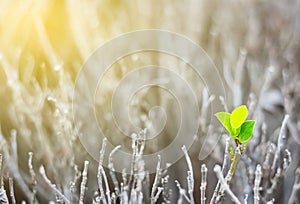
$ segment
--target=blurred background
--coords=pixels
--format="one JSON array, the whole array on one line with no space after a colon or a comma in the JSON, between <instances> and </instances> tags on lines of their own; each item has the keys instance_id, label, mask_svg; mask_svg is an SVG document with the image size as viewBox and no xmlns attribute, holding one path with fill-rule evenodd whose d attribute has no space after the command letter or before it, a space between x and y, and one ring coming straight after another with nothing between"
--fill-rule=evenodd
<instances>
[{"instance_id":1,"label":"blurred background","mask_svg":"<svg viewBox=\"0 0 300 204\"><path fill-rule=\"evenodd\" d=\"M285 114L290 115L285 146L291 152L292 160L290 166L281 178L277 190L271 195L261 192L266 201L275 198L275 203L286 203L292 191L295 169L299 166L300 96L300 9L299 1L293 0L267 1L263 0L225 1L207 0L167 1L125 1L109 0L74 1L44 0L37 1L27 0L20 2L8 0L0 0L0 7L0 143L0 150L3 157L2 174L4 178L4 185L8 186L8 177L13 177L17 201L30 200L32 188L28 166L28 152L34 152L34 166L35 172L43 164L49 177L67 197L73 197L69 187L77 168L82 172L84 160L90 160L86 198L86 202L90 203L97 188L96 179L98 163L85 150L78 138L81 130L75 128L72 116L72 101L75 82L79 72L86 61L102 44L124 33L142 29L161 29L177 33L188 38L203 48L215 64L224 82L226 96L224 100L217 95L208 92L203 84L191 71L186 71L187 65L171 57L155 53L143 53L120 60L112 67L98 93L108 100L120 79L133 69L132 64L139 66L150 64L163 65L173 67L190 83L196 92L199 108L199 131L189 151L193 163L195 180L195 201L199 203L200 169L201 164L206 163L209 169L207 196L209 200L212 195L217 179L212 169L215 164L222 164L225 140L221 138L211 154L204 160L199 160L199 153L205 138L209 138L205 145L214 145L222 132L219 127L209 128L210 120L210 101L215 100L225 109L230 110L242 104L247 104L250 112L250 117L257 120L255 133L239 165L232 188L240 200L248 193L251 202L253 173L257 164L263 164L268 149L277 143L278 132ZM171 142L177 130L179 118L174 112L175 103L168 94L154 87L138 94L133 102L132 116L142 128L147 127L149 109L154 105L161 105L165 107L169 116L165 127L159 138L147 146L146 153L156 152ZM121 139L115 136L115 126L111 121L111 115L106 115L107 108L111 105L109 100L99 101L99 119L108 138L114 145L121 144L130 150L131 142L129 138ZM172 191L171 202L178 199L178 189L173 181L177 179L186 188L186 163L183 158L169 169L170 181L168 185ZM48 194L49 188L37 172L37 198L41 204L55 199L55 194ZM265 178L264 189L268 189L272 184ZM82 122L88 124L89 118Z\"/></svg>"}]
</instances>

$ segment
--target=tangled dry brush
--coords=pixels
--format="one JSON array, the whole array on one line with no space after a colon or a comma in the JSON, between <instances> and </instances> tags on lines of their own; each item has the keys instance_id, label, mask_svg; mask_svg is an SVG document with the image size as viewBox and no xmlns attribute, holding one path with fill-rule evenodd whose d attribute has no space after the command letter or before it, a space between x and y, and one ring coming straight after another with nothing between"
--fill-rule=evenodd
<instances>
[{"instance_id":1,"label":"tangled dry brush","mask_svg":"<svg viewBox=\"0 0 300 204\"><path fill-rule=\"evenodd\" d=\"M249 0L243 1L189 0L184 3L180 1L59 1L38 1L26 0L20 3L16 1L2 0L0 4L0 128L0 168L1 172L0 187L0 203L182 203L299 203L300 175L300 41L300 1L277 1ZM170 117L160 138L164 138L162 142L146 143L146 129L131 136L133 140L114 138L114 127L109 119L103 118L105 134L112 143L116 144L116 148L110 152L106 149L106 138L99 149L99 162L95 161L85 150L79 140L80 128L75 128L72 115L72 99L76 77L83 64L96 48L106 41L123 33L146 28L169 30L186 36L204 48L215 64L223 79L227 97L223 98L208 92L204 86L198 86L193 73L182 71L185 79L195 85L200 109L199 130L191 148L182 147L184 157L173 165L165 167L160 161L164 158L157 157L156 173L149 174L142 154L154 152L170 143L176 130L173 125L178 123L177 117ZM248 104L249 116L257 121L255 131L239 161L231 183L227 185L224 179L231 164L229 147L232 143L220 126L210 127L210 101L215 101L226 110L230 111L239 105ZM145 127L150 101L157 104L175 105L159 91L149 89L143 94L138 95L135 116L141 127ZM110 96L114 85L131 69L131 59L119 62L111 73L110 82L104 86L104 97ZM124 145L132 155L130 174L114 172L114 154ZM139 55L138 65L167 62L169 66L183 68L176 61L164 56L154 56L150 57ZM206 148L214 150L203 160L199 160L199 152L206 137ZM102 102L99 112L104 115L109 102ZM108 169L101 164L105 158L108 159ZM167 112L173 112L171 107ZM221 134L221 139L215 144Z\"/></svg>"}]
</instances>

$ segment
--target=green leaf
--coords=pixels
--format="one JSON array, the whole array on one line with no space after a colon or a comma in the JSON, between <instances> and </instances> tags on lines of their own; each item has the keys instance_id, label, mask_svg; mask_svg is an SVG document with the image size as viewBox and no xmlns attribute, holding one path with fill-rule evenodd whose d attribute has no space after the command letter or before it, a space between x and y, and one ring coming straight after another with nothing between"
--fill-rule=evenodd
<instances>
[{"instance_id":1,"label":"green leaf","mask_svg":"<svg viewBox=\"0 0 300 204\"><path fill-rule=\"evenodd\" d=\"M248 110L246 106L244 105L243 105L233 110L231 115L230 122L232 129L234 130L240 127L243 123L244 122L248 115Z\"/></svg>"},{"instance_id":2,"label":"green leaf","mask_svg":"<svg viewBox=\"0 0 300 204\"><path fill-rule=\"evenodd\" d=\"M248 120L244 122L241 127L240 133L238 137L239 141L243 143L249 141L247 140L251 139L253 132L256 121L254 120Z\"/></svg>"},{"instance_id":3,"label":"green leaf","mask_svg":"<svg viewBox=\"0 0 300 204\"><path fill-rule=\"evenodd\" d=\"M236 136L240 133L241 127L241 126L236 129L231 130L233 131L234 136Z\"/></svg>"},{"instance_id":4,"label":"green leaf","mask_svg":"<svg viewBox=\"0 0 300 204\"><path fill-rule=\"evenodd\" d=\"M231 135L234 135L230 124L230 113L224 112L219 112L214 115L217 117L217 118L226 129Z\"/></svg>"}]
</instances>

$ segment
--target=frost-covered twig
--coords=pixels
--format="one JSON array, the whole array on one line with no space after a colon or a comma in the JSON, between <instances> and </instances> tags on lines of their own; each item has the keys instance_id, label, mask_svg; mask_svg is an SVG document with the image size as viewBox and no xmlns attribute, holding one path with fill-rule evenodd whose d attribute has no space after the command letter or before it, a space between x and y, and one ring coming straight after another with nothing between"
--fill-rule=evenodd
<instances>
[{"instance_id":1,"label":"frost-covered twig","mask_svg":"<svg viewBox=\"0 0 300 204\"><path fill-rule=\"evenodd\" d=\"M127 204L128 202L128 193L126 187L125 188L123 183L120 184L121 186L120 201L121 204Z\"/></svg>"},{"instance_id":2,"label":"frost-covered twig","mask_svg":"<svg viewBox=\"0 0 300 204\"><path fill-rule=\"evenodd\" d=\"M194 181L193 172L189 171L187 172L188 174L187 179L188 187L188 191L190 199L190 203L194 203L194 195L193 197L194 189Z\"/></svg>"},{"instance_id":3,"label":"frost-covered twig","mask_svg":"<svg viewBox=\"0 0 300 204\"><path fill-rule=\"evenodd\" d=\"M272 184L270 188L268 189L267 189L266 193L265 198L268 198L272 196L273 194L273 193L277 187L277 186L282 175L282 170L279 166L279 169L278 167L276 173L274 177L271 181Z\"/></svg>"},{"instance_id":4,"label":"frost-covered twig","mask_svg":"<svg viewBox=\"0 0 300 204\"><path fill-rule=\"evenodd\" d=\"M269 172L269 170L271 167L272 163L272 159L273 159L272 155L274 155L276 148L275 144L271 143L268 148L264 163L263 162L263 166L264 172Z\"/></svg>"},{"instance_id":5,"label":"frost-covered twig","mask_svg":"<svg viewBox=\"0 0 300 204\"><path fill-rule=\"evenodd\" d=\"M102 142L102 147L100 151L99 158L99 162L97 176L98 182L98 186L100 194L100 201L101 199L104 204L108 203L107 202L107 200L106 200L104 191L102 183L102 172L101 172L103 167L102 166L104 158L106 145L107 140L105 137Z\"/></svg>"},{"instance_id":6,"label":"frost-covered twig","mask_svg":"<svg viewBox=\"0 0 300 204\"><path fill-rule=\"evenodd\" d=\"M102 167L101 169L101 173L103 177L106 189L106 192L107 200L109 204L111 203L110 191L108 182L106 174L104 169Z\"/></svg>"},{"instance_id":7,"label":"frost-covered twig","mask_svg":"<svg viewBox=\"0 0 300 204\"><path fill-rule=\"evenodd\" d=\"M227 135L226 134L225 145L224 158L222 166L222 171L223 173L227 170L230 159L230 155L229 148L230 137Z\"/></svg>"},{"instance_id":8,"label":"frost-covered twig","mask_svg":"<svg viewBox=\"0 0 300 204\"><path fill-rule=\"evenodd\" d=\"M154 203L156 203L160 195L163 190L163 188L162 187L158 187L157 192L154 197L154 200L153 198Z\"/></svg>"},{"instance_id":9,"label":"frost-covered twig","mask_svg":"<svg viewBox=\"0 0 300 204\"><path fill-rule=\"evenodd\" d=\"M159 154L158 156L158 160L156 169L156 173L153 185L152 184L151 197L151 203L156 203L154 202L155 198L155 193L157 188L159 184L160 172L160 168L161 158Z\"/></svg>"},{"instance_id":10,"label":"frost-covered twig","mask_svg":"<svg viewBox=\"0 0 300 204\"><path fill-rule=\"evenodd\" d=\"M236 197L230 189L227 183L227 182L223 176L221 169L222 168L218 165L217 164L214 168L214 172L215 172L221 184L221 186L228 194L233 202L237 204L241 204L237 197Z\"/></svg>"},{"instance_id":11,"label":"frost-covered twig","mask_svg":"<svg viewBox=\"0 0 300 204\"><path fill-rule=\"evenodd\" d=\"M112 203L115 204L117 203L117 197L115 193L113 192L111 196Z\"/></svg>"},{"instance_id":12,"label":"frost-covered twig","mask_svg":"<svg viewBox=\"0 0 300 204\"><path fill-rule=\"evenodd\" d=\"M295 180L292 190L292 194L291 192L290 198L288 202L288 204L295 204L299 202L298 197L297 199L297 195L298 195L300 194L296 194L300 191L300 167L298 167L295 172Z\"/></svg>"},{"instance_id":13,"label":"frost-covered twig","mask_svg":"<svg viewBox=\"0 0 300 204\"><path fill-rule=\"evenodd\" d=\"M223 162L222 167L222 172L224 173L225 169L226 170L229 163L230 156L228 155L230 155L229 148L229 144L230 138L227 134L225 141L225 149ZM213 204L214 203L220 189L220 182L219 179L215 188L214 193L210 202L210 204Z\"/></svg>"},{"instance_id":14,"label":"frost-covered twig","mask_svg":"<svg viewBox=\"0 0 300 204\"><path fill-rule=\"evenodd\" d=\"M178 186L179 192L179 197L178 204L183 202L183 198L185 198L187 201L188 202L190 203L191 202L187 195L186 194L186 190L181 187L180 183L176 180L175 181L177 188Z\"/></svg>"},{"instance_id":15,"label":"frost-covered twig","mask_svg":"<svg viewBox=\"0 0 300 204\"><path fill-rule=\"evenodd\" d=\"M120 194L119 183L116 177L115 172L113 161L113 155L122 147L119 145L117 146L113 149L109 155L108 163L108 167L110 171L110 175L115 188L115 192L118 196Z\"/></svg>"},{"instance_id":16,"label":"frost-covered twig","mask_svg":"<svg viewBox=\"0 0 300 204\"><path fill-rule=\"evenodd\" d=\"M12 175L12 176L20 188L19 188L23 193L26 198L26 199L30 200L31 198L32 193L25 182L19 170L18 164L17 149L16 131L12 130L14 131L11 131L11 143L15 143L10 145L12 146L11 147L12 155L14 155L12 159L8 159L7 162L7 166L8 170ZM0 127L0 141L6 143L6 141L2 135L1 126ZM9 156L9 153L8 148L4 148L3 150L5 155ZM2 185L3 183L3 177L2 179Z\"/></svg>"},{"instance_id":17,"label":"frost-covered twig","mask_svg":"<svg viewBox=\"0 0 300 204\"><path fill-rule=\"evenodd\" d=\"M1 153L0 156L0 190L3 186L3 174L2 167L3 157ZM0 130L1 132L1 128Z\"/></svg>"},{"instance_id":18,"label":"frost-covered twig","mask_svg":"<svg viewBox=\"0 0 300 204\"><path fill-rule=\"evenodd\" d=\"M285 115L284 119L282 123L282 125L280 129L280 131L277 142L277 147L273 163L272 168L273 172L275 170L277 161L280 159L280 153L284 145L284 143L286 139L286 132L287 124L289 117L289 115Z\"/></svg>"},{"instance_id":19,"label":"frost-covered twig","mask_svg":"<svg viewBox=\"0 0 300 204\"><path fill-rule=\"evenodd\" d=\"M169 180L169 175L165 175L167 176L163 177L161 181L163 189L164 189L162 193L163 193L163 201L166 203L170 203L171 201L170 202L171 191L168 187L167 185Z\"/></svg>"},{"instance_id":20,"label":"frost-covered twig","mask_svg":"<svg viewBox=\"0 0 300 204\"><path fill-rule=\"evenodd\" d=\"M6 192L3 186L0 188L0 202L4 204L9 204Z\"/></svg>"},{"instance_id":21,"label":"frost-covered twig","mask_svg":"<svg viewBox=\"0 0 300 204\"><path fill-rule=\"evenodd\" d=\"M41 166L39 170L40 173L45 181L57 195L63 199L65 203L70 204L70 201L57 189L55 184L52 184L48 177L47 177L44 166Z\"/></svg>"},{"instance_id":22,"label":"frost-covered twig","mask_svg":"<svg viewBox=\"0 0 300 204\"><path fill-rule=\"evenodd\" d=\"M292 161L291 152L287 149L285 149L286 157L283 158L283 169L284 171L287 170L287 169L291 163Z\"/></svg>"},{"instance_id":23,"label":"frost-covered twig","mask_svg":"<svg viewBox=\"0 0 300 204\"><path fill-rule=\"evenodd\" d=\"M263 180L267 181L267 182L263 182L262 187L265 189L267 189L269 185L269 183L271 172L272 163L274 158L276 147L277 146L273 143L270 143L267 149L267 153L266 154L265 159L262 166L263 168Z\"/></svg>"},{"instance_id":24,"label":"frost-covered twig","mask_svg":"<svg viewBox=\"0 0 300 204\"><path fill-rule=\"evenodd\" d=\"M35 174L32 163L33 157L33 153L31 152L28 153L29 155L28 163L29 173L31 177L31 181L32 189L33 194L32 203L34 203L36 199L36 186L37 182L35 176Z\"/></svg>"},{"instance_id":25,"label":"frost-covered twig","mask_svg":"<svg viewBox=\"0 0 300 204\"><path fill-rule=\"evenodd\" d=\"M184 153L185 157L188 167L188 175L187 179L188 183L188 191L191 204L192 203L194 203L194 198L193 194L194 190L194 178L192 164L191 160L188 154L187 150L185 146L184 147L183 145L182 150Z\"/></svg>"},{"instance_id":26,"label":"frost-covered twig","mask_svg":"<svg viewBox=\"0 0 300 204\"><path fill-rule=\"evenodd\" d=\"M256 168L255 174L254 189L253 187L254 195L254 204L259 204L260 199L259 192L261 188L260 189L260 184L262 176L262 173L261 166L258 164Z\"/></svg>"},{"instance_id":27,"label":"frost-covered twig","mask_svg":"<svg viewBox=\"0 0 300 204\"><path fill-rule=\"evenodd\" d=\"M248 194L245 194L244 203L245 204L249 203L247 202L248 198Z\"/></svg>"},{"instance_id":28,"label":"frost-covered twig","mask_svg":"<svg viewBox=\"0 0 300 204\"><path fill-rule=\"evenodd\" d=\"M84 196L86 189L87 178L88 168L89 163L90 162L86 161L84 163L84 169L82 175L82 180L80 190L79 204L83 204L84 202Z\"/></svg>"},{"instance_id":29,"label":"frost-covered twig","mask_svg":"<svg viewBox=\"0 0 300 204\"><path fill-rule=\"evenodd\" d=\"M135 173L136 167L136 163L137 159L136 159L138 152L138 135L135 133L134 133L131 135L132 139L132 147L131 145L132 150L131 163L130 169L130 173L128 182L128 186L132 183L133 183L132 181L134 178L136 171ZM135 185L131 185L132 188ZM128 190L130 191L129 188Z\"/></svg>"},{"instance_id":30,"label":"frost-covered twig","mask_svg":"<svg viewBox=\"0 0 300 204\"><path fill-rule=\"evenodd\" d=\"M200 188L201 196L201 204L205 204L206 197L205 196L207 181L207 168L205 164L202 164L201 169L201 184Z\"/></svg>"},{"instance_id":31,"label":"frost-covered twig","mask_svg":"<svg viewBox=\"0 0 300 204\"><path fill-rule=\"evenodd\" d=\"M76 165L74 165L74 171L75 171L73 180L71 181L71 185L70 189L73 194L76 192L76 184L80 177L81 177L81 173L78 169L78 166Z\"/></svg>"},{"instance_id":32,"label":"frost-covered twig","mask_svg":"<svg viewBox=\"0 0 300 204\"><path fill-rule=\"evenodd\" d=\"M127 186L129 190L130 194L130 201L131 203L135 203L139 202L143 199L142 190L142 184L146 174L145 169L145 163L142 157L144 149L146 136L146 129L145 129L136 134L132 134L132 155L131 172L129 181Z\"/></svg>"},{"instance_id":33,"label":"frost-covered twig","mask_svg":"<svg viewBox=\"0 0 300 204\"><path fill-rule=\"evenodd\" d=\"M10 192L11 202L12 204L16 204L16 202L14 190L13 180L10 176L9 178L9 188Z\"/></svg>"}]
</instances>

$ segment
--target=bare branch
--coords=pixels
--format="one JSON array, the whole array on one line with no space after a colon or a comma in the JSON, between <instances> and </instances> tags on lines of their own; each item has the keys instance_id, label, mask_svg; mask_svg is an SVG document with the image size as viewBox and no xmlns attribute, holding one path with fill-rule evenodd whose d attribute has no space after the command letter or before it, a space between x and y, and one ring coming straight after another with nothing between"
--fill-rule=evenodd
<instances>
[{"instance_id":1,"label":"bare branch","mask_svg":"<svg viewBox=\"0 0 300 204\"><path fill-rule=\"evenodd\" d=\"M254 190L253 188L254 194L254 204L259 204L260 198L259 194L260 188L260 184L262 176L262 172L261 167L260 165L257 165L255 173Z\"/></svg>"},{"instance_id":2,"label":"bare branch","mask_svg":"<svg viewBox=\"0 0 300 204\"><path fill-rule=\"evenodd\" d=\"M108 203L107 202L107 200L106 200L104 191L102 183L102 172L101 172L103 167L102 166L104 158L106 145L107 141L107 140L105 137L102 142L102 147L100 151L99 158L99 162L97 176L98 182L98 186L100 194L100 200L102 200L104 204Z\"/></svg>"},{"instance_id":3,"label":"bare branch","mask_svg":"<svg viewBox=\"0 0 300 204\"><path fill-rule=\"evenodd\" d=\"M194 189L194 178L192 164L191 160L188 154L187 150L185 146L184 147L183 145L182 150L184 153L185 157L188 167L189 171L188 169L188 175L187 179L188 183L188 191L190 199L190 203L194 203L194 199L193 195Z\"/></svg>"},{"instance_id":4,"label":"bare branch","mask_svg":"<svg viewBox=\"0 0 300 204\"><path fill-rule=\"evenodd\" d=\"M285 115L280 131L277 142L277 147L273 163L272 168L273 172L275 170L277 161L280 159L280 153L282 148L283 148L285 140L286 140L286 132L287 124L289 117L289 115Z\"/></svg>"},{"instance_id":5,"label":"bare branch","mask_svg":"<svg viewBox=\"0 0 300 204\"><path fill-rule=\"evenodd\" d=\"M151 203L154 203L155 197L155 193L157 188L159 184L160 172L160 168L161 158L159 154L158 156L158 160L156 169L156 173L153 185L152 184L151 199Z\"/></svg>"},{"instance_id":6,"label":"bare branch","mask_svg":"<svg viewBox=\"0 0 300 204\"><path fill-rule=\"evenodd\" d=\"M222 166L222 170L223 174L224 172L227 168L229 161L229 157L230 159L229 154L230 156L229 149L229 145L230 137L228 136L226 136L225 143L225 149L223 162ZM213 204L214 203L220 189L220 182L219 179L215 188L214 193L210 202L210 204Z\"/></svg>"},{"instance_id":7,"label":"bare branch","mask_svg":"<svg viewBox=\"0 0 300 204\"><path fill-rule=\"evenodd\" d=\"M33 195L32 202L34 203L36 199L36 186L37 182L35 176L36 178L32 163L33 157L33 153L31 152L27 153L29 154L28 165L29 171L31 178L31 182Z\"/></svg>"},{"instance_id":8,"label":"bare branch","mask_svg":"<svg viewBox=\"0 0 300 204\"><path fill-rule=\"evenodd\" d=\"M6 192L3 186L0 188L0 199L1 203L5 204L9 204Z\"/></svg>"},{"instance_id":9,"label":"bare branch","mask_svg":"<svg viewBox=\"0 0 300 204\"><path fill-rule=\"evenodd\" d=\"M247 202L248 198L248 194L245 194L244 203L245 204L249 203Z\"/></svg>"},{"instance_id":10,"label":"bare branch","mask_svg":"<svg viewBox=\"0 0 300 204\"><path fill-rule=\"evenodd\" d=\"M201 194L201 204L205 204L206 197L205 196L207 181L207 168L205 164L202 164L201 169L201 184L200 188Z\"/></svg>"},{"instance_id":11,"label":"bare branch","mask_svg":"<svg viewBox=\"0 0 300 204\"><path fill-rule=\"evenodd\" d=\"M187 195L186 194L186 190L181 187L179 182L176 180L175 179L176 186L177 186L179 190L179 194L180 196L178 202L179 203L177 204L182 203L184 197L189 203L191 202Z\"/></svg>"},{"instance_id":12,"label":"bare branch","mask_svg":"<svg viewBox=\"0 0 300 204\"><path fill-rule=\"evenodd\" d=\"M230 189L227 183L227 182L223 176L221 169L222 168L218 165L217 164L214 168L214 172L215 172L220 182L222 187L228 194L233 202L237 204L241 204L237 197L236 197Z\"/></svg>"},{"instance_id":13,"label":"bare branch","mask_svg":"<svg viewBox=\"0 0 300 204\"><path fill-rule=\"evenodd\" d=\"M14 191L13 179L10 177L9 178L9 187L11 200L12 204L16 204L16 201Z\"/></svg>"},{"instance_id":14,"label":"bare branch","mask_svg":"<svg viewBox=\"0 0 300 204\"><path fill-rule=\"evenodd\" d=\"M292 161L291 152L287 149L285 149L286 156L284 157L283 162L283 169L284 171L288 168Z\"/></svg>"},{"instance_id":15,"label":"bare branch","mask_svg":"<svg viewBox=\"0 0 300 204\"><path fill-rule=\"evenodd\" d=\"M108 182L106 174L102 166L101 171L104 181L106 189L106 194L108 203L110 204L111 202L110 191Z\"/></svg>"},{"instance_id":16,"label":"bare branch","mask_svg":"<svg viewBox=\"0 0 300 204\"><path fill-rule=\"evenodd\" d=\"M71 192L74 193L76 192L76 184L80 177L81 177L81 173L78 169L78 166L76 165L74 165L74 171L75 171L73 180L71 181L71 185L70 189L71 187Z\"/></svg>"},{"instance_id":17,"label":"bare branch","mask_svg":"<svg viewBox=\"0 0 300 204\"><path fill-rule=\"evenodd\" d=\"M156 194L154 198L154 203L156 203L160 195L163 190L163 188L162 187L158 187L157 193Z\"/></svg>"},{"instance_id":18,"label":"bare branch","mask_svg":"<svg viewBox=\"0 0 300 204\"><path fill-rule=\"evenodd\" d=\"M282 170L279 166L279 169L278 167L276 173L274 177L271 181L272 184L270 188L268 189L267 189L265 197L268 198L270 198L277 187L277 186L282 175Z\"/></svg>"},{"instance_id":19,"label":"bare branch","mask_svg":"<svg viewBox=\"0 0 300 204\"><path fill-rule=\"evenodd\" d=\"M0 188L4 187L3 186L3 172L2 168L3 158L2 154L0 154ZM1 132L1 128L0 130Z\"/></svg>"},{"instance_id":20,"label":"bare branch","mask_svg":"<svg viewBox=\"0 0 300 204\"><path fill-rule=\"evenodd\" d=\"M63 199L65 203L70 204L70 201L57 189L55 184L52 184L48 177L47 177L44 166L41 166L39 170L39 171L43 178L46 182L57 195Z\"/></svg>"},{"instance_id":21,"label":"bare branch","mask_svg":"<svg viewBox=\"0 0 300 204\"><path fill-rule=\"evenodd\" d=\"M300 168L299 166L296 170L295 175L295 181L293 186L292 191L290 198L288 202L288 204L294 204L298 203L297 192L299 192L300 190Z\"/></svg>"},{"instance_id":22,"label":"bare branch","mask_svg":"<svg viewBox=\"0 0 300 204\"><path fill-rule=\"evenodd\" d=\"M119 183L116 177L115 172L113 161L113 155L122 147L119 145L117 146L113 149L109 155L109 161L108 166L110 171L110 175L114 184L115 190L118 196L120 192L119 185Z\"/></svg>"},{"instance_id":23,"label":"bare branch","mask_svg":"<svg viewBox=\"0 0 300 204\"><path fill-rule=\"evenodd\" d=\"M84 163L84 169L82 175L82 179L80 191L79 204L83 204L84 202L84 196L86 188L87 179L88 167L89 163L90 162L86 161Z\"/></svg>"}]
</instances>

